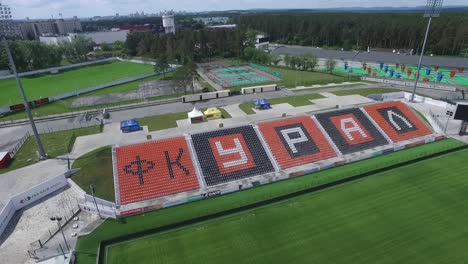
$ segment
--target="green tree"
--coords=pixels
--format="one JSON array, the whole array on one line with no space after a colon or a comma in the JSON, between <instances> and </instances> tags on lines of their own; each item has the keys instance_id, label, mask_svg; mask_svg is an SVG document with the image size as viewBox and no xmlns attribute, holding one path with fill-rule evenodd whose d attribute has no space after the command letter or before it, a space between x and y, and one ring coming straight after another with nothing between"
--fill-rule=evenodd
<instances>
[{"instance_id":1,"label":"green tree","mask_svg":"<svg viewBox=\"0 0 468 264\"><path fill-rule=\"evenodd\" d=\"M93 45L92 40L86 37L79 35L70 42L63 42L60 44L61 50L62 48L63 55L68 62L73 63L78 63L87 61L87 54L93 50Z\"/></svg>"},{"instance_id":2,"label":"green tree","mask_svg":"<svg viewBox=\"0 0 468 264\"><path fill-rule=\"evenodd\" d=\"M145 33L135 32L134 33L128 34L127 37L126 41L127 53L131 56L136 56L137 54L137 49L140 43L145 35Z\"/></svg>"},{"instance_id":3,"label":"green tree","mask_svg":"<svg viewBox=\"0 0 468 264\"><path fill-rule=\"evenodd\" d=\"M73 38L72 44L77 54L80 61L82 62L87 60L87 54L93 50L93 45L92 40L81 35L78 35L74 40Z\"/></svg>"},{"instance_id":4,"label":"green tree","mask_svg":"<svg viewBox=\"0 0 468 264\"><path fill-rule=\"evenodd\" d=\"M303 54L304 65L303 69L307 71L314 71L318 63L318 59L317 58L314 54L308 53L304 55Z\"/></svg>"},{"instance_id":5,"label":"green tree","mask_svg":"<svg viewBox=\"0 0 468 264\"><path fill-rule=\"evenodd\" d=\"M194 80L197 75L196 69L196 65L191 58L184 57L182 60L182 65L180 66L174 71L172 84L173 90L179 95L182 91L186 96L187 92L187 87L191 88L192 93L194 93Z\"/></svg>"},{"instance_id":6,"label":"green tree","mask_svg":"<svg viewBox=\"0 0 468 264\"><path fill-rule=\"evenodd\" d=\"M28 57L30 53L28 51L23 41L9 41L9 45L11 53L18 71L22 72L30 70L29 68L29 64ZM3 56L4 52L2 52Z\"/></svg>"},{"instance_id":7,"label":"green tree","mask_svg":"<svg viewBox=\"0 0 468 264\"><path fill-rule=\"evenodd\" d=\"M101 44L100 47L102 51L107 52L112 51L112 49L110 45L107 43L105 42Z\"/></svg>"},{"instance_id":8,"label":"green tree","mask_svg":"<svg viewBox=\"0 0 468 264\"><path fill-rule=\"evenodd\" d=\"M244 50L243 55L243 59L246 61L253 61L256 53L256 49L252 47L246 47Z\"/></svg>"},{"instance_id":9,"label":"green tree","mask_svg":"<svg viewBox=\"0 0 468 264\"><path fill-rule=\"evenodd\" d=\"M327 59L326 64L326 71L331 74L334 70L336 65L336 61L335 60L330 58L331 59Z\"/></svg>"},{"instance_id":10,"label":"green tree","mask_svg":"<svg viewBox=\"0 0 468 264\"><path fill-rule=\"evenodd\" d=\"M281 56L276 54L271 54L271 62L274 66L278 66L278 65L281 61Z\"/></svg>"},{"instance_id":11,"label":"green tree","mask_svg":"<svg viewBox=\"0 0 468 264\"><path fill-rule=\"evenodd\" d=\"M233 18L240 28L250 28L266 33L272 41L284 44L288 44L327 47L333 49L343 48L347 50L354 47L360 50L366 50L367 46L392 49L409 49L420 50L426 24L419 13L357 13L345 12L333 13L325 12L312 14L308 13L261 13L240 15ZM433 26L427 47L433 53L439 55L459 55L464 49L467 42L468 26L468 12L451 12L450 15L441 16Z\"/></svg>"},{"instance_id":12,"label":"green tree","mask_svg":"<svg viewBox=\"0 0 468 264\"><path fill-rule=\"evenodd\" d=\"M170 66L168 62L168 60L167 55L163 53L156 59L156 63L154 66L154 71L157 72L163 72L163 75L165 79L166 70L168 70Z\"/></svg>"},{"instance_id":13,"label":"green tree","mask_svg":"<svg viewBox=\"0 0 468 264\"><path fill-rule=\"evenodd\" d=\"M115 51L121 51L121 52L126 50L126 43L121 41L117 41L113 43L112 48Z\"/></svg>"},{"instance_id":14,"label":"green tree","mask_svg":"<svg viewBox=\"0 0 468 264\"><path fill-rule=\"evenodd\" d=\"M287 53L284 57L284 62L287 68L288 67L292 67L291 64L291 56L288 54Z\"/></svg>"}]
</instances>

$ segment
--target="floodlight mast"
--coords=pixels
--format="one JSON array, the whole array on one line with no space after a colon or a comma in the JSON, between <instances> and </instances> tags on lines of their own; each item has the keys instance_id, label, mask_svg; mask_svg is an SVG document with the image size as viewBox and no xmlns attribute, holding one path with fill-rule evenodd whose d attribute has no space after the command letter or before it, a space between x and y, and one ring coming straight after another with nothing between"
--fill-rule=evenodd
<instances>
[{"instance_id":1,"label":"floodlight mast","mask_svg":"<svg viewBox=\"0 0 468 264\"><path fill-rule=\"evenodd\" d=\"M418 64L417 70L415 74L415 81L413 90L411 98L411 101L414 102L417 86L420 75L421 66L423 58L429 32L432 20L432 18L435 18L440 16L441 8L442 10L443 0L427 0L427 2L424 16L425 18L429 18L426 30L422 48Z\"/></svg>"},{"instance_id":2,"label":"floodlight mast","mask_svg":"<svg viewBox=\"0 0 468 264\"><path fill-rule=\"evenodd\" d=\"M26 112L38 147L39 157L42 161L43 160L47 159L47 155L45 152L36 127L26 96L13 59L6 37L11 34L12 35L14 34L13 23L12 19L11 10L9 6L3 5L0 2L0 33L1 41L4 47L9 67L15 77L18 88L22 97L24 107Z\"/></svg>"}]
</instances>

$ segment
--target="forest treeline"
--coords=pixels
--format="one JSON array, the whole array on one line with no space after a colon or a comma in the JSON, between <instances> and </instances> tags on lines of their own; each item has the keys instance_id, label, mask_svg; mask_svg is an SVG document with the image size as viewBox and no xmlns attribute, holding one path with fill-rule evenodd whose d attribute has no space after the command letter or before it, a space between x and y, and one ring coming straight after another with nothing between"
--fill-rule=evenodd
<instances>
[{"instance_id":1,"label":"forest treeline","mask_svg":"<svg viewBox=\"0 0 468 264\"><path fill-rule=\"evenodd\" d=\"M350 50L366 50L368 46L373 47L397 49L409 49L420 50L428 19L423 18L421 13L325 13L291 14L248 14L233 18L236 23L257 30L267 33L273 41L283 44L326 47ZM431 28L427 51L437 55L464 55L468 46L468 13L441 14L441 17L434 19Z\"/></svg>"},{"instance_id":2,"label":"forest treeline","mask_svg":"<svg viewBox=\"0 0 468 264\"><path fill-rule=\"evenodd\" d=\"M128 56L143 56L155 58L162 56L167 57L169 61L180 63L185 59L193 60L198 62L207 59L217 57L240 57L243 51L246 46L254 46L250 42L254 41L255 33L249 33L254 36L248 37L249 32L239 28L234 30L208 30L204 29L200 30L181 30L174 34L131 33L127 36L126 47ZM250 41L246 41L247 37Z\"/></svg>"},{"instance_id":3,"label":"forest treeline","mask_svg":"<svg viewBox=\"0 0 468 264\"><path fill-rule=\"evenodd\" d=\"M8 44L18 72L24 72L59 66L63 65L65 63L77 63L84 62L88 60L87 54L93 50L93 44L91 40L82 36L78 36L70 42L62 42L57 45L51 44L47 44L37 41L24 40L8 41ZM10 68L7 59L5 52L0 52L0 69L4 70Z\"/></svg>"}]
</instances>

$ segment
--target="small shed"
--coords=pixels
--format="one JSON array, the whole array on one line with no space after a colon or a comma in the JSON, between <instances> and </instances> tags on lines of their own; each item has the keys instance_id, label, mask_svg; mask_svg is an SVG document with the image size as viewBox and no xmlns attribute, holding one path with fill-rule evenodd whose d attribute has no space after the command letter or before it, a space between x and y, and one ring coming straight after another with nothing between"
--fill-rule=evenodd
<instances>
[{"instance_id":1,"label":"small shed","mask_svg":"<svg viewBox=\"0 0 468 264\"><path fill-rule=\"evenodd\" d=\"M190 112L188 113L188 117L189 121L191 124L196 123L204 122L205 118L203 114L201 111L195 108Z\"/></svg>"},{"instance_id":2,"label":"small shed","mask_svg":"<svg viewBox=\"0 0 468 264\"><path fill-rule=\"evenodd\" d=\"M142 128L140 126L138 121L134 119L130 119L132 120L126 120L121 122L121 126L120 128L123 133L128 133L142 130Z\"/></svg>"},{"instance_id":3,"label":"small shed","mask_svg":"<svg viewBox=\"0 0 468 264\"><path fill-rule=\"evenodd\" d=\"M265 99L261 99L256 101L255 102L254 104L256 109L264 110L269 109L271 109L271 106L269 102L267 102L269 101Z\"/></svg>"},{"instance_id":4,"label":"small shed","mask_svg":"<svg viewBox=\"0 0 468 264\"><path fill-rule=\"evenodd\" d=\"M212 107L213 108L209 108L204 111L204 116L205 114L206 119L211 120L217 119L221 119L222 117L222 113L218 108Z\"/></svg>"},{"instance_id":5,"label":"small shed","mask_svg":"<svg viewBox=\"0 0 468 264\"><path fill-rule=\"evenodd\" d=\"M6 168L9 164L11 160L11 157L9 152L0 152L0 168Z\"/></svg>"}]
</instances>

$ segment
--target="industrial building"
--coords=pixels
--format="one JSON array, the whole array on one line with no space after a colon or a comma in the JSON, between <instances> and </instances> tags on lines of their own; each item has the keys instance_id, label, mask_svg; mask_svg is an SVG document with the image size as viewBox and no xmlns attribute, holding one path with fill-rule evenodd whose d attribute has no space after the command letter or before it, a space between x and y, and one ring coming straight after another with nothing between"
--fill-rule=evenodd
<instances>
[{"instance_id":1,"label":"industrial building","mask_svg":"<svg viewBox=\"0 0 468 264\"><path fill-rule=\"evenodd\" d=\"M227 24L229 20L229 17L197 17L193 18L194 21L198 21L204 23L205 25L214 24Z\"/></svg>"},{"instance_id":2,"label":"industrial building","mask_svg":"<svg viewBox=\"0 0 468 264\"><path fill-rule=\"evenodd\" d=\"M104 43L111 44L116 42L117 41L125 42L130 31L128 30L119 30L117 31L109 31L95 32L83 33L82 35L86 37L86 38L90 38L96 45L100 45Z\"/></svg>"},{"instance_id":3,"label":"industrial building","mask_svg":"<svg viewBox=\"0 0 468 264\"><path fill-rule=\"evenodd\" d=\"M15 31L17 35L25 39L34 39L39 40L40 36L49 35L65 35L69 33L77 33L82 31L81 21L76 17L72 19L59 19L41 20L37 20L33 21L29 20L17 21L15 24Z\"/></svg>"}]
</instances>

